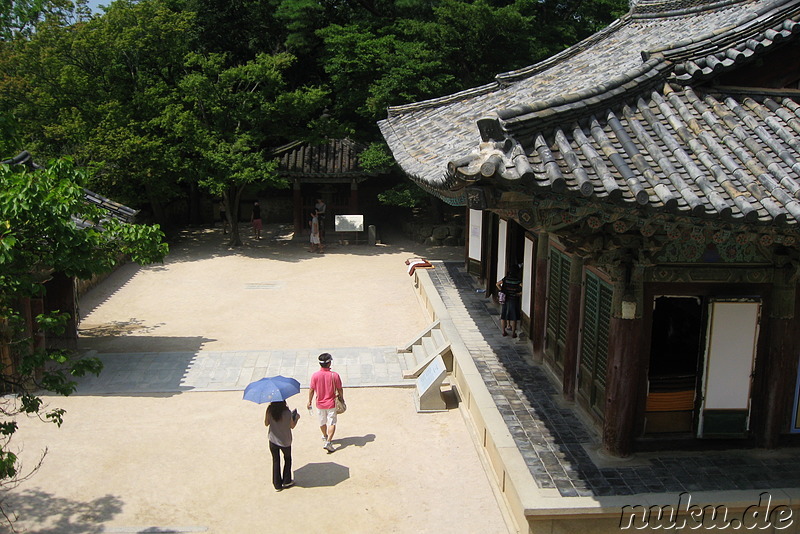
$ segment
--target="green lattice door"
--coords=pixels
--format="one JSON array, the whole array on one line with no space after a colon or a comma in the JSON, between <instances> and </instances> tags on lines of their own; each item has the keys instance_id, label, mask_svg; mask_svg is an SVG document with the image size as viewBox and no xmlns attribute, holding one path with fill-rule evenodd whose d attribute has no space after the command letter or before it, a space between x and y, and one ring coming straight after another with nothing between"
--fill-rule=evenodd
<instances>
[{"instance_id":1,"label":"green lattice door","mask_svg":"<svg viewBox=\"0 0 800 534\"><path fill-rule=\"evenodd\" d=\"M563 361L563 354L566 342L569 295L569 284L571 260L567 255L551 247L550 254L548 281L547 314L546 329L546 353L555 363L561 366Z\"/></svg>"},{"instance_id":2,"label":"green lattice door","mask_svg":"<svg viewBox=\"0 0 800 534\"><path fill-rule=\"evenodd\" d=\"M593 273L587 271L584 290L584 315L583 319L578 376L578 399L584 405L602 418L605 395L607 362L608 358L609 332L613 289L609 284L603 281Z\"/></svg>"}]
</instances>

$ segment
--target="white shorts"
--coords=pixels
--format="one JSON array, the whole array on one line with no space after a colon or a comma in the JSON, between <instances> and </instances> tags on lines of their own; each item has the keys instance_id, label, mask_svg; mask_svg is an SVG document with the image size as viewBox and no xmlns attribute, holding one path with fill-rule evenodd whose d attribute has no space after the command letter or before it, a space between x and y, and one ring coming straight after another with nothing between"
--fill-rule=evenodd
<instances>
[{"instance_id":1,"label":"white shorts","mask_svg":"<svg viewBox=\"0 0 800 534\"><path fill-rule=\"evenodd\" d=\"M337 414L335 408L327 409L323 409L317 408L317 412L320 426L327 426L336 425L337 421Z\"/></svg>"}]
</instances>

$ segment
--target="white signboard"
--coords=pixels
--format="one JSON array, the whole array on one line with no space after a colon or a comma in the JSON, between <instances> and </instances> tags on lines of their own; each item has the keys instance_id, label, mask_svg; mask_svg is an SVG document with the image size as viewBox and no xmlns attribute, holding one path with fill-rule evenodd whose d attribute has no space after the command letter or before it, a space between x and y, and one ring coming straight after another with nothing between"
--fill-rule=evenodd
<instances>
[{"instance_id":1,"label":"white signboard","mask_svg":"<svg viewBox=\"0 0 800 534\"><path fill-rule=\"evenodd\" d=\"M364 224L363 215L335 215L335 232L360 232L364 231Z\"/></svg>"}]
</instances>

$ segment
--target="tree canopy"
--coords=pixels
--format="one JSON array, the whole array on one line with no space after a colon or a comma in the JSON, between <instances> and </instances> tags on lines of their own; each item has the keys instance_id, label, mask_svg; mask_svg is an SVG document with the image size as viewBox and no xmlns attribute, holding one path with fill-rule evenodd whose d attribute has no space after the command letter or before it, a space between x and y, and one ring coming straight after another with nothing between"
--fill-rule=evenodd
<instances>
[{"instance_id":1,"label":"tree canopy","mask_svg":"<svg viewBox=\"0 0 800 534\"><path fill-rule=\"evenodd\" d=\"M244 184L263 183L278 186L269 153L286 142L348 136L366 144L382 142L376 124L388 106L436 97L490 82L495 74L532 64L595 32L626 11L625 0L369 0L116 0L101 14L89 15L84 5L73 6L68 0L28 0L1 5L4 32L0 39L0 111L15 115L19 121L18 137L39 158L71 155L77 164L90 170L86 186L164 219L163 205L185 200L199 188L212 195L225 196L235 210L236 194Z\"/></svg>"}]
</instances>

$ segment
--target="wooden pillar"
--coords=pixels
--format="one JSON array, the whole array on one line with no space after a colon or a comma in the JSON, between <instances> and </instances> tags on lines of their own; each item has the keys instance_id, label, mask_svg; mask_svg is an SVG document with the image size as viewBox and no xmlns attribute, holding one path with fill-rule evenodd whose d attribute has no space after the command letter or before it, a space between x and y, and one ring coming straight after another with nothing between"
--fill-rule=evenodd
<instances>
[{"instance_id":1,"label":"wooden pillar","mask_svg":"<svg viewBox=\"0 0 800 534\"><path fill-rule=\"evenodd\" d=\"M358 182L352 179L350 189L351 192L350 197L350 210L352 214L358 214L359 207L358 188Z\"/></svg>"},{"instance_id":2,"label":"wooden pillar","mask_svg":"<svg viewBox=\"0 0 800 534\"><path fill-rule=\"evenodd\" d=\"M583 268L584 263L582 258L576 256L571 258L570 269L567 326L567 336L563 358L563 370L562 391L567 401L574 401L577 377L578 359L578 343L580 332L581 304Z\"/></svg>"},{"instance_id":3,"label":"wooden pillar","mask_svg":"<svg viewBox=\"0 0 800 534\"><path fill-rule=\"evenodd\" d=\"M776 273L772 290L768 329L768 345L766 363L763 371L764 377L759 383L761 392L757 403L760 415L754 429L757 446L770 449L777 447L780 435L785 429L785 422L793 400L794 388L797 375L797 352L798 348L797 333L800 328L800 319L796 313L797 287L794 282L786 281L789 277L788 273Z\"/></svg>"},{"instance_id":4,"label":"wooden pillar","mask_svg":"<svg viewBox=\"0 0 800 534\"><path fill-rule=\"evenodd\" d=\"M301 185L299 179L295 179L293 182L293 213L294 235L296 239L301 236L304 228L303 225L302 207L302 198Z\"/></svg>"},{"instance_id":5,"label":"wooden pillar","mask_svg":"<svg viewBox=\"0 0 800 534\"><path fill-rule=\"evenodd\" d=\"M46 292L42 310L31 308L32 317L42 311L51 312L57 311L69 313L69 317L64 326L64 331L59 333L50 332L47 341L47 346L53 348L76 349L78 336L78 301L75 283L74 279L61 272L55 272L45 284ZM34 300L31 305L35 304Z\"/></svg>"},{"instance_id":6,"label":"wooden pillar","mask_svg":"<svg viewBox=\"0 0 800 534\"><path fill-rule=\"evenodd\" d=\"M11 351L11 345L12 337L11 337L7 318L5 317L0 318L0 363L2 366L2 373L6 376L10 376L14 374L15 368L12 358ZM12 391L2 388L1 393L9 393Z\"/></svg>"},{"instance_id":7,"label":"wooden pillar","mask_svg":"<svg viewBox=\"0 0 800 534\"><path fill-rule=\"evenodd\" d=\"M45 332L43 332L40 325L36 319L37 316L45 312L44 300L40 298L34 298L30 300L32 335L32 348L36 351L46 349L46 341ZM63 337L69 340L74 338L77 342L77 327L74 315L74 301L71 308L67 310L70 314L70 318L65 326ZM72 278L68 280L72 283Z\"/></svg>"},{"instance_id":8,"label":"wooden pillar","mask_svg":"<svg viewBox=\"0 0 800 534\"><path fill-rule=\"evenodd\" d=\"M472 238L471 235L471 213L469 203L467 202L464 208L464 219L466 222L464 232L464 240L465 244L463 250L464 256L463 258L465 270L470 274L470 242Z\"/></svg>"},{"instance_id":9,"label":"wooden pillar","mask_svg":"<svg viewBox=\"0 0 800 534\"><path fill-rule=\"evenodd\" d=\"M642 315L642 295L641 276L637 283L631 280L631 267L620 266L614 276L615 284L610 325L606 385L606 393L603 424L603 446L606 452L613 456L628 457L633 451L635 424L639 399L639 391L642 357L641 353L643 324Z\"/></svg>"},{"instance_id":10,"label":"wooden pillar","mask_svg":"<svg viewBox=\"0 0 800 534\"><path fill-rule=\"evenodd\" d=\"M537 362L542 362L544 357L545 349L546 323L546 306L547 288L549 241L549 237L547 233L541 233L537 235L537 242L535 264L536 264L534 285L532 322L531 333L534 360Z\"/></svg>"}]
</instances>

